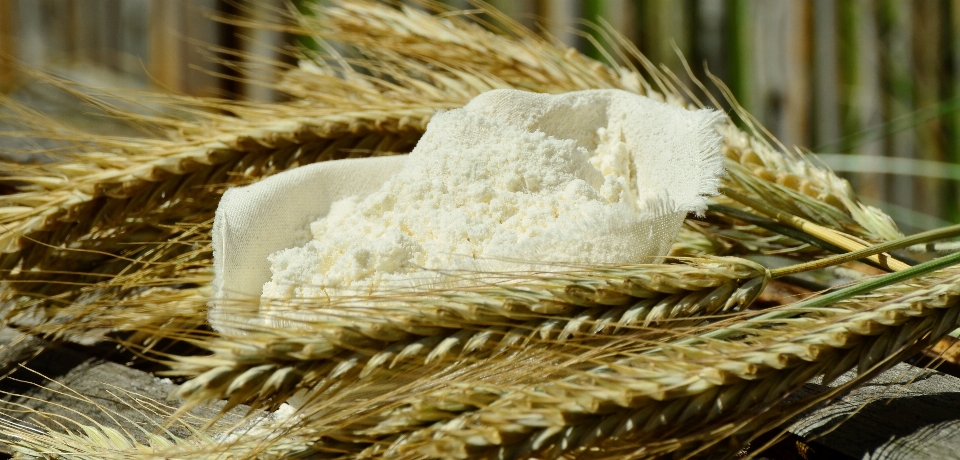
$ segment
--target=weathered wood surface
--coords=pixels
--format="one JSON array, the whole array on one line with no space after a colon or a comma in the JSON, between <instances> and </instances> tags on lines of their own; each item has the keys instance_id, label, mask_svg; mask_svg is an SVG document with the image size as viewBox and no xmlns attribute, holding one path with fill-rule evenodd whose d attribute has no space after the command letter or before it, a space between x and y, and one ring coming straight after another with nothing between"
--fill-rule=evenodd
<instances>
[{"instance_id":1,"label":"weathered wood surface","mask_svg":"<svg viewBox=\"0 0 960 460\"><path fill-rule=\"evenodd\" d=\"M838 400L804 414L795 421L790 431L808 440L825 446L851 458L876 460L951 459L960 458L960 379L946 374L905 364L899 364L871 381L852 391ZM807 394L823 392L853 378L855 374L849 373L826 387L817 383L808 383L804 389Z\"/></svg>"},{"instance_id":2,"label":"weathered wood surface","mask_svg":"<svg viewBox=\"0 0 960 460\"><path fill-rule=\"evenodd\" d=\"M960 458L960 379L937 371L900 364L868 383L833 401L796 418L788 430L812 445L808 460L845 458L879 460ZM0 329L0 374L9 376L0 381L0 418L33 424L43 420L23 409L37 409L63 416L90 425L91 421L118 429L117 420L149 427L164 423L162 417L150 414L138 400L165 403L170 411L175 410L178 401L166 402L166 398L176 388L173 382L133 368L92 356L67 345L50 347L44 340L9 329ZM827 387L812 381L801 390L804 396L825 392L852 378L854 374L849 372ZM218 405L199 407L191 414L210 419L218 413ZM245 408L237 408L225 420L231 423L243 415ZM13 452L0 439L0 458ZM777 460L800 458L779 455L759 457Z\"/></svg>"},{"instance_id":3,"label":"weathered wood surface","mask_svg":"<svg viewBox=\"0 0 960 460\"><path fill-rule=\"evenodd\" d=\"M58 416L89 426L99 425L117 429L125 427L127 432L146 440L140 431L130 429L133 423L151 432L166 422L160 411L171 413L179 407L180 401L166 401L176 386L173 382L127 366L92 356L67 345L57 346L10 329L0 329L0 375L7 375L0 382L0 418L33 427L44 425L57 427L56 423L75 429ZM222 404L200 406L189 413L199 420L207 420L216 417ZM221 421L226 427L241 419L248 408L241 406L230 411ZM0 439L0 458L14 452ZM173 425L170 432L188 438L189 432ZM31 410L42 411L52 417L41 416Z\"/></svg>"},{"instance_id":4,"label":"weathered wood surface","mask_svg":"<svg viewBox=\"0 0 960 460\"><path fill-rule=\"evenodd\" d=\"M15 33L13 19L16 13L15 8L15 3L11 0L0 0L0 56L8 56L13 55L13 37ZM14 74L13 63L8 60L0 59L0 93L6 92L14 86Z\"/></svg>"}]
</instances>

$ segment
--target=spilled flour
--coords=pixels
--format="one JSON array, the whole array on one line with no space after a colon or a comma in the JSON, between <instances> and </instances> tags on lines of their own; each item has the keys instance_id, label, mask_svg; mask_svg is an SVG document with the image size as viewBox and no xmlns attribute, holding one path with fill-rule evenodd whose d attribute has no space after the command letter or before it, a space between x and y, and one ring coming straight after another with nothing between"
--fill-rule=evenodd
<instances>
[{"instance_id":1,"label":"spilled flour","mask_svg":"<svg viewBox=\"0 0 960 460\"><path fill-rule=\"evenodd\" d=\"M714 194L722 168L719 154L720 138L713 130L722 115L710 110L690 111L619 90L585 91L554 96L499 89L477 97L463 108L436 114L401 170L370 195L349 197L333 204L328 214L311 224L312 239L304 245L281 250L269 256L272 278L263 285L263 300L365 294L385 289L448 285L465 272L535 270L549 263L582 264L620 264L653 262L667 253L686 213L703 211L706 195Z\"/></svg>"}]
</instances>

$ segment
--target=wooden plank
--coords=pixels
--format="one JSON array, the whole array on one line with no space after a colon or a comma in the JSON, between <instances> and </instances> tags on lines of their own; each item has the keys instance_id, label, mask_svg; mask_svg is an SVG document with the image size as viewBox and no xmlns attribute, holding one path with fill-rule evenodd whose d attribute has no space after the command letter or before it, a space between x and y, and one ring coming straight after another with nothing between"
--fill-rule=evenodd
<instances>
[{"instance_id":1,"label":"wooden plank","mask_svg":"<svg viewBox=\"0 0 960 460\"><path fill-rule=\"evenodd\" d=\"M272 102L285 97L271 85L276 84L278 80L277 75L283 57L279 51L285 47L286 34L280 31L263 28L242 29L243 39L238 42L244 54L244 77L247 81L242 86L242 92L244 99L253 101ZM284 0L263 0L249 6L245 11L246 15L252 20L260 22L277 22L276 11L283 9L285 4Z\"/></svg>"},{"instance_id":2,"label":"wooden plank","mask_svg":"<svg viewBox=\"0 0 960 460\"><path fill-rule=\"evenodd\" d=\"M17 36L16 25L17 10L15 6L14 0L0 0L0 93L5 93L11 90L15 84L15 75L13 66L10 59L16 58L17 55L14 44L15 37Z\"/></svg>"},{"instance_id":3,"label":"wooden plank","mask_svg":"<svg viewBox=\"0 0 960 460\"><path fill-rule=\"evenodd\" d=\"M537 4L537 14L541 19L541 23L550 34L561 42L571 47L577 46L580 37L574 31L574 22L579 15L579 6L575 0L540 0Z\"/></svg>"},{"instance_id":4,"label":"wooden plank","mask_svg":"<svg viewBox=\"0 0 960 460\"><path fill-rule=\"evenodd\" d=\"M488 0L488 3L516 21L528 28L534 27L535 21L536 6L533 0Z\"/></svg>"},{"instance_id":5,"label":"wooden plank","mask_svg":"<svg viewBox=\"0 0 960 460\"><path fill-rule=\"evenodd\" d=\"M696 32L693 34L692 51L689 58L692 69L703 82L707 83L707 88L713 88L706 76L706 70L705 65L708 64L711 73L725 82L731 82L731 68L730 52L731 41L727 39L730 33L728 29L730 10L728 3L711 0L697 0L693 5L693 13L692 26ZM712 90L715 99L722 102L723 96L716 90Z\"/></svg>"},{"instance_id":6,"label":"wooden plank","mask_svg":"<svg viewBox=\"0 0 960 460\"><path fill-rule=\"evenodd\" d=\"M119 45L118 30L121 26L119 18L119 0L74 0L73 18L75 35L74 39L77 44L76 55L79 64L90 66L109 71L117 70L117 56Z\"/></svg>"},{"instance_id":7,"label":"wooden plank","mask_svg":"<svg viewBox=\"0 0 960 460\"><path fill-rule=\"evenodd\" d=\"M912 45L911 52L913 56L912 71L916 109L923 111L936 108L946 96L941 93L941 82L946 70L944 56L942 19L946 13L941 4L926 0L909 3L912 7ZM924 160L945 161L943 138L946 138L940 116L915 121L917 156ZM945 215L945 209L941 200L944 195L945 183L941 180L925 180L921 177L913 178L918 197L912 209L929 215L940 216Z\"/></svg>"},{"instance_id":8,"label":"wooden plank","mask_svg":"<svg viewBox=\"0 0 960 460\"><path fill-rule=\"evenodd\" d=\"M635 35L639 41L640 48L655 65L664 65L669 68L688 85L691 83L685 72L680 58L677 54L676 49L689 58L691 54L692 45L691 24L692 19L691 10L687 2L681 2L670 0L652 0L637 4L639 29ZM611 11L611 15L626 13L624 12ZM629 29L624 32L630 34Z\"/></svg>"},{"instance_id":9,"label":"wooden plank","mask_svg":"<svg viewBox=\"0 0 960 460\"><path fill-rule=\"evenodd\" d=\"M789 430L817 450L818 445L852 458L891 459L933 459L952 458L951 453L960 450L960 379L938 372L901 364L830 404L816 408L794 420ZM14 393L0 399L0 414L30 423L31 415L12 411L27 408L39 409L87 424L95 423L118 428L118 420L150 426L162 422L162 418L148 416L124 390L161 402L176 388L172 382L126 366L96 358L70 348L59 348L45 352L28 363L33 372L21 369L10 379L0 380L0 392ZM38 348L50 344L7 328L0 331L0 359L8 363L32 358ZM805 386L801 393L806 396L823 392L854 377L852 371L826 387L814 382ZM193 414L205 418L214 417L220 404L198 408ZM227 420L236 421L246 409L242 407L231 412ZM0 452L11 452L0 443Z\"/></svg>"},{"instance_id":10,"label":"wooden plank","mask_svg":"<svg viewBox=\"0 0 960 460\"><path fill-rule=\"evenodd\" d=\"M944 57L953 61L954 67L946 76L949 97L954 100L956 104L960 103L960 65L960 0L950 0L949 5L949 25L947 33L947 50ZM956 163L960 163L960 111L954 110L947 115L948 130L949 135L947 139L948 145L945 151L947 160ZM943 199L946 207L945 217L954 222L960 222L960 185L956 182L948 182Z\"/></svg>"},{"instance_id":11,"label":"wooden plank","mask_svg":"<svg viewBox=\"0 0 960 460\"><path fill-rule=\"evenodd\" d=\"M209 73L221 70L219 64L213 61L204 48L217 44L220 37L220 25L211 19L210 15L215 14L216 0L200 0L189 2L182 0L153 0L150 5L148 32L149 60L148 69L155 82L163 89L173 92L204 96L214 96L220 94L220 83L218 77Z\"/></svg>"},{"instance_id":12,"label":"wooden plank","mask_svg":"<svg viewBox=\"0 0 960 460\"><path fill-rule=\"evenodd\" d=\"M153 80L160 88L173 92L181 92L185 86L182 65L184 51L178 36L184 28L181 11L184 5L180 0L153 0L150 5L149 46L149 62L148 69Z\"/></svg>"},{"instance_id":13,"label":"wooden plank","mask_svg":"<svg viewBox=\"0 0 960 460\"><path fill-rule=\"evenodd\" d=\"M150 0L125 0L120 3L119 11L117 13L119 24L117 31L118 46L117 51L117 69L128 74L142 75L148 58L149 47L148 42L148 22L153 22L149 16L150 8Z\"/></svg>"},{"instance_id":14,"label":"wooden plank","mask_svg":"<svg viewBox=\"0 0 960 460\"><path fill-rule=\"evenodd\" d=\"M637 35L637 28L634 19L637 16L635 11L638 6L636 3L625 0L607 0L602 3L601 17L612 26L611 27L629 40L635 40Z\"/></svg>"},{"instance_id":15,"label":"wooden plank","mask_svg":"<svg viewBox=\"0 0 960 460\"><path fill-rule=\"evenodd\" d=\"M38 2L40 9L41 28L43 33L42 40L45 53L44 61L39 64L46 66L54 64L60 67L67 67L75 64L79 49L76 13L77 5L71 0L49 0Z\"/></svg>"},{"instance_id":16,"label":"wooden plank","mask_svg":"<svg viewBox=\"0 0 960 460\"><path fill-rule=\"evenodd\" d=\"M873 1L847 1L839 3L839 37L840 49L839 56L841 80L839 88L844 142L828 145L827 151L842 151L880 158L885 154L884 141L869 130L877 130L882 122L882 92L880 78L879 45L877 37L876 7ZM869 200L882 201L887 198L887 177L880 174L861 174L853 182L858 195Z\"/></svg>"},{"instance_id":17,"label":"wooden plank","mask_svg":"<svg viewBox=\"0 0 960 460\"><path fill-rule=\"evenodd\" d=\"M214 73L222 71L220 64L212 57L208 48L217 46L220 38L220 30L223 25L217 22L213 18L216 13L217 0L191 0L185 4L181 11L185 16L182 22L184 28L183 35L179 38L182 47L181 66L183 91L191 95L204 96L220 96L220 78Z\"/></svg>"},{"instance_id":18,"label":"wooden plank","mask_svg":"<svg viewBox=\"0 0 960 460\"><path fill-rule=\"evenodd\" d=\"M74 0L72 21L74 34L72 38L76 46L73 58L80 65L95 67L111 66L114 51L106 46L107 39L114 31L116 24L108 20L105 1L100 0Z\"/></svg>"},{"instance_id":19,"label":"wooden plank","mask_svg":"<svg viewBox=\"0 0 960 460\"><path fill-rule=\"evenodd\" d=\"M750 64L753 58L751 44L753 40L751 25L754 21L752 3L747 0L730 0L728 12L728 31L727 40L729 41L727 58L728 62L728 78L725 82L729 87L740 104L750 112L754 108L753 85L753 73Z\"/></svg>"},{"instance_id":20,"label":"wooden plank","mask_svg":"<svg viewBox=\"0 0 960 460\"><path fill-rule=\"evenodd\" d=\"M178 406L180 401L166 402L168 396L177 386L168 379L160 379L149 373L92 356L69 346L56 346L37 338L25 335L11 329L0 329L0 360L7 369L15 371L7 378L0 380L0 416L6 420L38 428L42 425L77 429L68 420L88 426L96 424L117 429L126 428L126 432L138 437L141 442L147 441L141 430L132 428L135 423L149 431L165 423L163 418L157 414L151 404L158 403L172 413ZM205 405L193 410L189 414L208 420L218 414L222 403ZM233 409L223 419L223 424L231 424L241 419L248 408L244 406ZM191 433L174 424L172 433L187 438ZM0 440L0 453L12 454L11 448ZM31 413L31 409L43 412L46 416Z\"/></svg>"},{"instance_id":21,"label":"wooden plank","mask_svg":"<svg viewBox=\"0 0 960 460\"><path fill-rule=\"evenodd\" d=\"M883 67L886 78L886 96L885 119L892 120L907 116L915 109L914 75L912 45L913 40L911 4L897 0L883 0L879 17L882 32ZM912 175L894 175L888 184L887 201L909 209L917 209L920 202L920 198L916 192L916 181ZM891 124L886 130L890 156L918 158L916 132L914 127L893 131Z\"/></svg>"},{"instance_id":22,"label":"wooden plank","mask_svg":"<svg viewBox=\"0 0 960 460\"><path fill-rule=\"evenodd\" d=\"M8 0L16 4L16 27L15 36L16 44L15 51L17 59L30 67L40 67L42 63L49 59L49 43L56 38L54 33L47 33L47 25L53 20L48 13L48 2L36 2Z\"/></svg>"},{"instance_id":23,"label":"wooden plank","mask_svg":"<svg viewBox=\"0 0 960 460\"><path fill-rule=\"evenodd\" d=\"M746 72L750 73L752 82L748 89L751 106L747 109L788 148L797 145L809 145L810 40L808 28L810 6L809 2L768 2L756 1L751 3L752 22L750 36L749 54L753 57L746 63Z\"/></svg>"},{"instance_id":24,"label":"wooden plank","mask_svg":"<svg viewBox=\"0 0 960 460\"><path fill-rule=\"evenodd\" d=\"M906 364L899 364L871 381L845 395L837 401L814 409L794 420L789 431L856 459L865 458L876 460L909 459L914 460L955 458L960 447L960 379L937 371L919 368ZM808 395L823 392L853 378L855 374L851 371L826 387L816 382L805 385L804 394Z\"/></svg>"},{"instance_id":25,"label":"wooden plank","mask_svg":"<svg viewBox=\"0 0 960 460\"><path fill-rule=\"evenodd\" d=\"M46 342L31 335L20 332L10 328L0 328L0 376L7 375L14 370L19 363L28 362L40 352L46 344Z\"/></svg>"},{"instance_id":26,"label":"wooden plank","mask_svg":"<svg viewBox=\"0 0 960 460\"><path fill-rule=\"evenodd\" d=\"M810 114L811 110L812 25L812 4L804 0L793 0L787 3L785 25L783 32L786 58L784 67L786 75L783 91L782 125L777 127L777 134L782 142L789 148L810 146L811 142Z\"/></svg>"},{"instance_id":27,"label":"wooden plank","mask_svg":"<svg viewBox=\"0 0 960 460\"><path fill-rule=\"evenodd\" d=\"M813 116L811 148L837 142L841 136L841 121L839 116L838 43L838 24L836 0L815 0L813 4L813 71L812 84Z\"/></svg>"}]
</instances>

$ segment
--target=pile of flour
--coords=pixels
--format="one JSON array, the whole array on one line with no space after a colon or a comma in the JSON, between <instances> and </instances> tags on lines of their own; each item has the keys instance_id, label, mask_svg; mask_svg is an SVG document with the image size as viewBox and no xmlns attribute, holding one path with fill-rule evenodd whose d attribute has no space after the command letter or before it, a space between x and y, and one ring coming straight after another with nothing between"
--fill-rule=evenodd
<instances>
[{"instance_id":1,"label":"pile of flour","mask_svg":"<svg viewBox=\"0 0 960 460\"><path fill-rule=\"evenodd\" d=\"M402 288L450 286L470 272L541 270L550 264L619 264L652 262L666 254L686 214L703 210L706 196L715 193L722 167L719 154L720 138L713 128L722 115L710 110L688 111L620 90L583 91L555 96L499 89L477 97L463 108L436 114L401 170L370 195L350 197L333 204L328 214L310 225L312 240L303 246L280 250L269 257L272 279L263 285L263 299L323 298Z\"/></svg>"}]
</instances>

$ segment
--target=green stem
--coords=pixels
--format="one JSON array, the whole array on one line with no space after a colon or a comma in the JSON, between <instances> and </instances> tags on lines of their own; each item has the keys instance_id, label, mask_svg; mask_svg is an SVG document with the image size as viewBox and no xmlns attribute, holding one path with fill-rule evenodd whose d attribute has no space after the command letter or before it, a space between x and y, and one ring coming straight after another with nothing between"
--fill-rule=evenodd
<instances>
[{"instance_id":1,"label":"green stem","mask_svg":"<svg viewBox=\"0 0 960 460\"><path fill-rule=\"evenodd\" d=\"M771 276L775 278L831 266L902 248L913 245L953 237L960 236L960 224L922 232L921 233L851 252L782 268L770 270Z\"/></svg>"},{"instance_id":2,"label":"green stem","mask_svg":"<svg viewBox=\"0 0 960 460\"><path fill-rule=\"evenodd\" d=\"M837 302L884 287L933 272L960 263L960 252L911 267L907 269L889 274L826 294L791 304L786 309L770 312L756 317L750 320L751 323L762 321L789 318L800 314L800 310L819 308L825 307ZM695 337L676 342L673 345L680 345L689 344L702 339L723 339L741 333L741 328L735 329L720 329Z\"/></svg>"},{"instance_id":3,"label":"green stem","mask_svg":"<svg viewBox=\"0 0 960 460\"><path fill-rule=\"evenodd\" d=\"M849 251L856 251L867 248L867 244L846 234L814 223L798 216L791 215L729 187L720 187L719 192L731 199L750 207L757 211L767 215L778 222L790 226ZM892 271L898 271L910 268L908 265L886 254L869 256L871 260Z\"/></svg>"},{"instance_id":4,"label":"green stem","mask_svg":"<svg viewBox=\"0 0 960 460\"><path fill-rule=\"evenodd\" d=\"M838 254L843 254L847 252L846 250L789 226L783 225L774 220L721 204L712 203L707 206L710 211L737 219L747 223L788 237L809 245L817 247L824 250Z\"/></svg>"}]
</instances>

